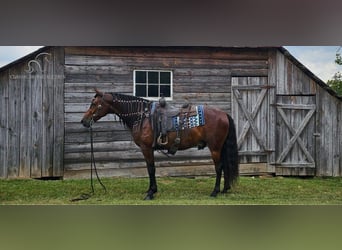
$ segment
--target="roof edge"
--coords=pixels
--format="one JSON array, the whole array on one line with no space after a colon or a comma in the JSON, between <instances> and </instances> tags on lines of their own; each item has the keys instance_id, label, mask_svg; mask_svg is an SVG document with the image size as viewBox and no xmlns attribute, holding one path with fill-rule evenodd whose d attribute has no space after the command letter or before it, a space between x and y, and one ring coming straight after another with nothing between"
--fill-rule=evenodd
<instances>
[{"instance_id":1,"label":"roof edge","mask_svg":"<svg viewBox=\"0 0 342 250\"><path fill-rule=\"evenodd\" d=\"M283 47L278 47L279 50L293 63L311 78L322 88L326 91L331 95L335 97L340 100L342 100L342 96L340 96L326 83L318 77L313 73L305 66L292 55L288 50Z\"/></svg>"},{"instance_id":2,"label":"roof edge","mask_svg":"<svg viewBox=\"0 0 342 250\"><path fill-rule=\"evenodd\" d=\"M34 56L36 54L42 53L43 52L51 48L53 46L43 46L43 47L36 50L30 53L15 60L5 65L0 68L0 73L6 70L16 64L20 63L22 61Z\"/></svg>"}]
</instances>

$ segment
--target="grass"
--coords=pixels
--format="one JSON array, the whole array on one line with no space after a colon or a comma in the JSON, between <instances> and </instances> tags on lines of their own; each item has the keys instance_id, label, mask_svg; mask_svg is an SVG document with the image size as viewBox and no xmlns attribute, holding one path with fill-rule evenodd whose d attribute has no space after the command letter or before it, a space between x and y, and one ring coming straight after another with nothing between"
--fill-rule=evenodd
<instances>
[{"instance_id":1,"label":"grass","mask_svg":"<svg viewBox=\"0 0 342 250\"><path fill-rule=\"evenodd\" d=\"M221 194L216 198L208 197L214 186L214 178L191 178L170 177L166 178L157 178L158 186L158 192L154 200L150 201L143 201L144 193L148 186L148 178L106 178L102 179L108 191L106 194L95 180L95 195L86 200L71 202L70 200L78 197L83 193L90 193L90 180L35 180L31 179L27 180L0 180L0 204L23 204L27 205L36 204L54 204L58 205L63 204L71 205L78 204L115 205L217 205L254 204L298 204L305 205L342 204L342 178L304 178L260 177L240 177L236 186L228 194Z\"/></svg>"}]
</instances>

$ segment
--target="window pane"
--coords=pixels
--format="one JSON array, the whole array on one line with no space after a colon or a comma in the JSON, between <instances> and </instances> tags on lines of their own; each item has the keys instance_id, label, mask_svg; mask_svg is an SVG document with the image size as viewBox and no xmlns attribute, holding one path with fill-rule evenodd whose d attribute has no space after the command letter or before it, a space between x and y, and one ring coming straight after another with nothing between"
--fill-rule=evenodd
<instances>
[{"instance_id":1,"label":"window pane","mask_svg":"<svg viewBox=\"0 0 342 250\"><path fill-rule=\"evenodd\" d=\"M160 72L160 83L165 84L170 84L171 82L171 76L170 72Z\"/></svg>"},{"instance_id":2,"label":"window pane","mask_svg":"<svg viewBox=\"0 0 342 250\"><path fill-rule=\"evenodd\" d=\"M164 97L171 97L170 85L160 85L160 97L163 93Z\"/></svg>"},{"instance_id":3,"label":"window pane","mask_svg":"<svg viewBox=\"0 0 342 250\"><path fill-rule=\"evenodd\" d=\"M151 83L158 83L158 77L159 73L157 72L148 72L148 82Z\"/></svg>"},{"instance_id":4,"label":"window pane","mask_svg":"<svg viewBox=\"0 0 342 250\"><path fill-rule=\"evenodd\" d=\"M158 97L158 85L149 85L148 88L148 96L151 97Z\"/></svg>"},{"instance_id":5,"label":"window pane","mask_svg":"<svg viewBox=\"0 0 342 250\"><path fill-rule=\"evenodd\" d=\"M141 97L147 97L146 89L146 85L136 85L136 96Z\"/></svg>"},{"instance_id":6,"label":"window pane","mask_svg":"<svg viewBox=\"0 0 342 250\"><path fill-rule=\"evenodd\" d=\"M134 72L136 73L136 83L146 83L146 72L144 71L138 71Z\"/></svg>"}]
</instances>

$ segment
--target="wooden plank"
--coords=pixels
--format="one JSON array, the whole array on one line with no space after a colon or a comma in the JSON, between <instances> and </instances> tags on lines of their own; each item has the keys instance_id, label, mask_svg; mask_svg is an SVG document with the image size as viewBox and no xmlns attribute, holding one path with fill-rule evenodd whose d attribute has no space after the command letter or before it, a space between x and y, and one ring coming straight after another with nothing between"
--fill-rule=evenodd
<instances>
[{"instance_id":1,"label":"wooden plank","mask_svg":"<svg viewBox=\"0 0 342 250\"><path fill-rule=\"evenodd\" d=\"M103 152L118 151L126 151L131 149L135 147L137 147L133 141L133 140L129 141L119 141L99 142L94 142L93 147L94 152L98 152L103 151ZM90 152L91 150L90 143L88 142L84 142L86 143L70 144L66 144L65 147L65 153L77 153Z\"/></svg>"},{"instance_id":2,"label":"wooden plank","mask_svg":"<svg viewBox=\"0 0 342 250\"><path fill-rule=\"evenodd\" d=\"M94 138L94 142L107 142L115 140L116 141L126 141L131 139L131 133L128 131L121 131L123 130L117 131L115 131L111 130L113 131L98 131L100 132L94 131L93 134ZM82 132L78 133L67 133L65 139L65 143L79 143L90 142L89 136L89 132Z\"/></svg>"},{"instance_id":3,"label":"wooden plank","mask_svg":"<svg viewBox=\"0 0 342 250\"><path fill-rule=\"evenodd\" d=\"M126 75L131 75L132 71L130 67L128 67L125 65L120 66L104 65L65 65L65 74L67 75L82 74L80 75L93 74L104 74L121 75L128 76Z\"/></svg>"},{"instance_id":4,"label":"wooden plank","mask_svg":"<svg viewBox=\"0 0 342 250\"><path fill-rule=\"evenodd\" d=\"M248 77L264 77L268 76L268 70L267 68L263 69L240 69L236 68L238 69L233 69L231 70L231 74L232 76L241 77L243 76Z\"/></svg>"},{"instance_id":5,"label":"wooden plank","mask_svg":"<svg viewBox=\"0 0 342 250\"><path fill-rule=\"evenodd\" d=\"M5 70L7 71L2 71L0 74L0 92L1 96L0 101L0 141L1 141L0 146L0 178L7 178L8 170L8 150L9 142L8 144L9 132L9 128L8 124L9 118L8 110L9 104L9 70Z\"/></svg>"},{"instance_id":6,"label":"wooden plank","mask_svg":"<svg viewBox=\"0 0 342 250\"><path fill-rule=\"evenodd\" d=\"M275 167L275 174L278 176L314 176L315 174L315 168L308 165L302 165L298 164L300 165L287 165L287 167Z\"/></svg>"},{"instance_id":7,"label":"wooden plank","mask_svg":"<svg viewBox=\"0 0 342 250\"><path fill-rule=\"evenodd\" d=\"M294 109L303 110L311 110L316 108L316 105L312 104L291 104L277 103L276 106L281 108L282 109L287 109L296 110Z\"/></svg>"},{"instance_id":8,"label":"wooden plank","mask_svg":"<svg viewBox=\"0 0 342 250\"><path fill-rule=\"evenodd\" d=\"M97 88L102 91L105 92L133 92L133 84L127 85L128 84L119 83L115 83L111 81L112 82L88 82L84 83L72 82L74 83L66 82L65 85L65 93L92 93L94 97L95 93L94 89Z\"/></svg>"},{"instance_id":9,"label":"wooden plank","mask_svg":"<svg viewBox=\"0 0 342 250\"><path fill-rule=\"evenodd\" d=\"M207 93L203 92L201 93L180 93L174 96L174 101L184 101L185 99L192 100L196 100L196 102L207 102L211 101L218 102L230 101L230 97L231 97L230 93Z\"/></svg>"},{"instance_id":10,"label":"wooden plank","mask_svg":"<svg viewBox=\"0 0 342 250\"><path fill-rule=\"evenodd\" d=\"M41 178L42 160L42 132L43 127L42 120L43 122L42 116L43 112L42 97L42 78L39 72L32 72L30 75L31 79L32 93L33 93L32 98L32 126L31 131L32 135L31 140L32 138L31 145L32 145L31 152L31 177L36 178Z\"/></svg>"},{"instance_id":11,"label":"wooden plank","mask_svg":"<svg viewBox=\"0 0 342 250\"><path fill-rule=\"evenodd\" d=\"M119 155L117 154L113 156L108 152L106 153L104 152L95 154L95 158L97 163L97 168L100 169L108 168L125 169L130 169L138 167L146 168L146 164L141 152L138 150L135 152L130 152L128 156L130 155L134 157L128 160L124 154ZM187 165L195 167L204 164L211 164L214 171L214 166L208 152L207 157L203 156L195 156L189 157L189 149L183 156L173 156L169 158L164 155L156 154L156 167L163 167L182 166ZM65 165L65 171L76 170L82 170L89 169L90 165L90 154L86 154L80 158L80 161L75 161L74 159L66 160Z\"/></svg>"},{"instance_id":12,"label":"wooden plank","mask_svg":"<svg viewBox=\"0 0 342 250\"><path fill-rule=\"evenodd\" d=\"M315 147L315 154L316 172L316 176L322 176L322 168L324 168L325 164L323 164L322 159L324 157L321 151L322 130L322 105L323 107L321 90L322 89L318 88L315 100L317 107L316 106L315 126L316 126L314 131L315 133L314 139Z\"/></svg>"},{"instance_id":13,"label":"wooden plank","mask_svg":"<svg viewBox=\"0 0 342 250\"><path fill-rule=\"evenodd\" d=\"M167 58L172 57L181 58L195 58L193 59L202 58L206 59L208 58L212 58L236 60L267 60L267 49L260 48L256 50L252 48L220 48L198 47L128 47L65 47L65 51L66 55L100 55L105 56L128 57L134 57L139 55L152 58L156 57Z\"/></svg>"},{"instance_id":14,"label":"wooden plank","mask_svg":"<svg viewBox=\"0 0 342 250\"><path fill-rule=\"evenodd\" d=\"M277 85L276 90L276 94L279 95L286 94L285 89L285 71L286 73L285 66L285 56L279 51L277 51L276 54L276 63L277 67L276 74L276 83Z\"/></svg>"},{"instance_id":15,"label":"wooden plank","mask_svg":"<svg viewBox=\"0 0 342 250\"><path fill-rule=\"evenodd\" d=\"M269 58L268 63L269 67L268 76L268 85L276 87L269 89L268 94L268 117L269 121L267 131L268 129L268 138L267 145L269 152L267 162L268 162L267 169L268 173L275 173L275 167L268 163L275 162L276 152L275 153L276 145L276 111L274 105L276 102L276 93L277 71L277 67L276 63L277 57L277 51L273 50L274 51L269 51Z\"/></svg>"},{"instance_id":16,"label":"wooden plank","mask_svg":"<svg viewBox=\"0 0 342 250\"><path fill-rule=\"evenodd\" d=\"M32 96L31 81L29 75L25 70L26 66L22 68L21 74L24 76L21 81L21 92L20 96L21 110L20 145L19 149L20 153L20 163L19 178L30 178L31 174L31 160L32 154L31 156L32 151L31 150L32 146L31 142L32 140L31 136L32 124L32 112L31 108Z\"/></svg>"},{"instance_id":17,"label":"wooden plank","mask_svg":"<svg viewBox=\"0 0 342 250\"><path fill-rule=\"evenodd\" d=\"M45 60L45 58L41 58L41 63L43 71L42 74L43 79L42 84L42 104L43 108L42 113L42 162L41 173L42 177L53 177L53 171L54 137L53 131L54 115L54 108L53 110L55 94L54 93L54 83L53 79L54 74L53 69L53 56L51 53L50 60Z\"/></svg>"},{"instance_id":18,"label":"wooden plank","mask_svg":"<svg viewBox=\"0 0 342 250\"><path fill-rule=\"evenodd\" d=\"M9 131L8 136L8 159L7 157L8 163L8 178L14 178L19 176L19 172L20 152L19 150L20 146L20 123L21 113L20 94L21 81L20 77L14 77L9 79L9 90L8 111L8 127ZM10 75L15 76L20 76L21 74L20 67L14 68L9 70Z\"/></svg>"},{"instance_id":19,"label":"wooden plank","mask_svg":"<svg viewBox=\"0 0 342 250\"><path fill-rule=\"evenodd\" d=\"M63 47L55 47L53 51L53 66L54 78L53 83L54 88L53 91L54 95L53 116L53 131L54 135L53 154L53 176L63 176L64 162L64 141L65 137L64 132L64 51Z\"/></svg>"},{"instance_id":20,"label":"wooden plank","mask_svg":"<svg viewBox=\"0 0 342 250\"><path fill-rule=\"evenodd\" d=\"M226 77L226 79L230 76L231 72L231 69L227 68L211 68L209 69L205 67L201 68L191 68L193 67L186 68L182 67L184 68L175 68L173 71L174 74L180 76L186 76L190 77L195 76L199 77L199 76L203 77L214 76L222 76Z\"/></svg>"}]
</instances>

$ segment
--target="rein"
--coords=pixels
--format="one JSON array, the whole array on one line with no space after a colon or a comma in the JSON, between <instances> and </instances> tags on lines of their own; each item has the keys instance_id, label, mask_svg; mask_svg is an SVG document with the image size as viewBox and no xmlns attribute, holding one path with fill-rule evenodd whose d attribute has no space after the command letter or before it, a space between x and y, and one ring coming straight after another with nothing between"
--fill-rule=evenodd
<instances>
[{"instance_id":1,"label":"rein","mask_svg":"<svg viewBox=\"0 0 342 250\"><path fill-rule=\"evenodd\" d=\"M93 180L93 168L96 175L96 177L98 181L104 190L105 193L107 193L107 190L105 186L102 182L98 174L96 165L95 160L94 154L93 139L93 131L92 126L94 122L93 119L90 124L89 130L90 132L91 152L91 164L90 168L91 172L91 193L84 193L80 195L81 196L70 200L72 202L89 199L91 196L95 194L95 192Z\"/></svg>"}]
</instances>

